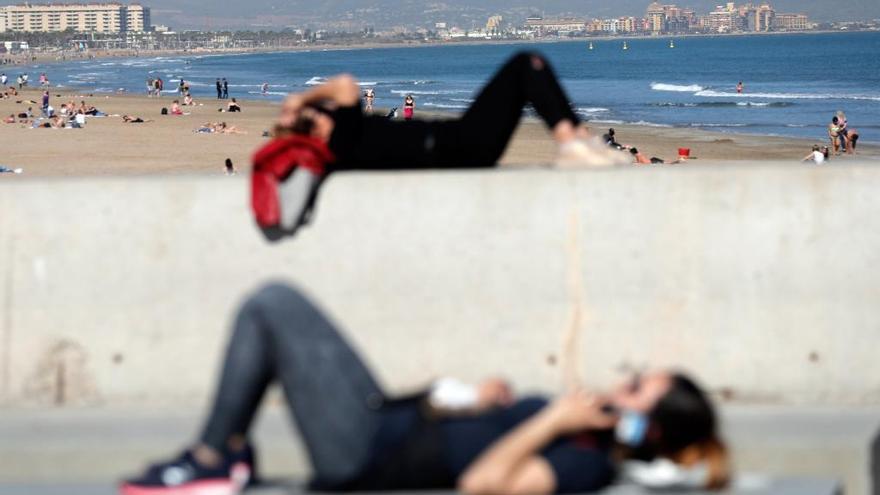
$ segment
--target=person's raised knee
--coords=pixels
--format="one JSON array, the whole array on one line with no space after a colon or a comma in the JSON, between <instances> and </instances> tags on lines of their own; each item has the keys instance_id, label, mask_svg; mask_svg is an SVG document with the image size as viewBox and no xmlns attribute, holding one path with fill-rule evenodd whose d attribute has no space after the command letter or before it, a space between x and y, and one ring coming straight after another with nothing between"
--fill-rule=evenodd
<instances>
[{"instance_id":1,"label":"person's raised knee","mask_svg":"<svg viewBox=\"0 0 880 495\"><path fill-rule=\"evenodd\" d=\"M527 50L522 50L513 56L512 61L518 64L531 68L532 70L539 71L543 70L546 66L546 62L543 56L536 52Z\"/></svg>"},{"instance_id":2,"label":"person's raised knee","mask_svg":"<svg viewBox=\"0 0 880 495\"><path fill-rule=\"evenodd\" d=\"M269 307L274 307L278 305L287 305L307 301L301 290L296 287L290 285L282 282L271 282L258 289L250 299L253 302L259 305L265 305Z\"/></svg>"}]
</instances>

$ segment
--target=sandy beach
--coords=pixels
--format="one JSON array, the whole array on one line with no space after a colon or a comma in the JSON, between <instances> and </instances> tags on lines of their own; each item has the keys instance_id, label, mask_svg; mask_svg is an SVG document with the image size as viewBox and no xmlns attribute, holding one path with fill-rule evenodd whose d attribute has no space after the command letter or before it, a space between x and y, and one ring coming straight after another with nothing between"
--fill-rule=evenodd
<instances>
[{"instance_id":1,"label":"sandy beach","mask_svg":"<svg viewBox=\"0 0 880 495\"><path fill-rule=\"evenodd\" d=\"M140 175L147 174L220 174L224 172L224 161L230 157L238 170L247 170L252 153L266 140L261 134L269 129L278 109L278 102L242 100L243 113L226 113L217 111L226 104L214 99L196 101L196 106L183 108L187 116L160 116L161 107L170 107L173 98L164 97L160 99L133 95L93 95L53 90L52 105L58 110L63 102L83 100L111 116L100 118L89 117L85 129L33 129L23 124L0 124L0 147L3 151L1 165L12 168L22 167L28 176ZM816 141L791 138L729 134L689 129L634 126L615 126L619 142L639 147L644 154L669 160L675 158L679 147L690 148L694 163L710 161L748 160L752 161L781 160L797 164ZM500 163L506 166L520 166L552 163L557 148L541 122L525 120ZM4 117L26 111L29 106L39 113L39 105L27 101L38 101L41 92L28 89L15 98L0 100L0 114ZM200 134L193 131L208 122L224 122L235 126L247 134ZM879 157L880 148L872 145L859 148L860 157ZM124 124L120 116L125 114L137 116L149 121L142 124ZM450 116L422 113L422 117L443 118ZM852 157L838 157L833 162L844 163ZM594 127L595 133L605 132L604 128Z\"/></svg>"}]
</instances>

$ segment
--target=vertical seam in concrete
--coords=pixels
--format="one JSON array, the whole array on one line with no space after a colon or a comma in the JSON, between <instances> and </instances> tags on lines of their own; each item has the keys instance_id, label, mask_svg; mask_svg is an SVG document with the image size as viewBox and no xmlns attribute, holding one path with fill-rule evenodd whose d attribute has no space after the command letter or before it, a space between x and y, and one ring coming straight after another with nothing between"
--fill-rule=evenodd
<instances>
[{"instance_id":1,"label":"vertical seam in concrete","mask_svg":"<svg viewBox=\"0 0 880 495\"><path fill-rule=\"evenodd\" d=\"M567 261L568 288L571 305L571 319L568 328L564 334L562 354L562 368L564 385L567 391L571 391L583 386L583 381L578 370L580 365L580 343L584 317L584 289L581 266L581 245L579 235L579 217L576 207L573 207L569 217L567 241Z\"/></svg>"},{"instance_id":2,"label":"vertical seam in concrete","mask_svg":"<svg viewBox=\"0 0 880 495\"><path fill-rule=\"evenodd\" d=\"M10 396L11 347L12 343L13 321L12 314L14 282L15 250L14 235L10 235L6 251L7 265L4 270L5 274L5 295L3 303L2 348L2 356L0 356L0 361L2 361L2 376L0 376L0 398L4 401L9 400Z\"/></svg>"}]
</instances>

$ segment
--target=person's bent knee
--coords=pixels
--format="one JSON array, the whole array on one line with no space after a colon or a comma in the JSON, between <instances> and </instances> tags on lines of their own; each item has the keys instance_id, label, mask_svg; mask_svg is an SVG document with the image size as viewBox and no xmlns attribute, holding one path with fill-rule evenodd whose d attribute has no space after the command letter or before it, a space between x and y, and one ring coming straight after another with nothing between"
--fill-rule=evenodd
<instances>
[{"instance_id":1,"label":"person's bent knee","mask_svg":"<svg viewBox=\"0 0 880 495\"><path fill-rule=\"evenodd\" d=\"M528 50L523 50L518 52L511 58L511 62L515 64L530 68L536 71L541 71L547 66L546 61L544 57L537 52Z\"/></svg>"},{"instance_id":2,"label":"person's bent knee","mask_svg":"<svg viewBox=\"0 0 880 495\"><path fill-rule=\"evenodd\" d=\"M293 286L280 282L273 282L265 285L256 291L249 299L249 304L264 308L270 308L284 306L290 306L303 303L308 304L308 301L303 292L299 289Z\"/></svg>"}]
</instances>

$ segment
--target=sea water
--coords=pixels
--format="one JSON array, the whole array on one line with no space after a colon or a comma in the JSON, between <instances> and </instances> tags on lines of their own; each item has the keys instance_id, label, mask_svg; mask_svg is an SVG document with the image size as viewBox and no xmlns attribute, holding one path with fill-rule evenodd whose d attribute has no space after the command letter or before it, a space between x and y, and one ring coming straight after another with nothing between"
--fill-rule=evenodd
<instances>
[{"instance_id":1,"label":"sea water","mask_svg":"<svg viewBox=\"0 0 880 495\"><path fill-rule=\"evenodd\" d=\"M206 55L77 61L28 66L33 81L39 72L47 71L53 83L87 91L144 93L147 78L163 77L167 93L173 93L181 77L189 84L194 97L204 102L216 97L214 82L219 76L229 79L231 97L281 100L286 93L303 90L343 71L355 75L364 88L373 87L378 107L401 107L404 96L411 93L420 109L458 111L465 109L485 82L511 54L521 50L535 50L547 55L579 114L599 127L624 123L825 139L825 129L835 111L845 110L851 126L861 131L864 141L880 142L880 32L854 33L692 37L676 38L672 49L668 39L651 38L627 40L628 50L623 50L623 40L594 40L592 51L585 40L550 43L451 45L392 48L305 51L234 55ZM270 84L267 95L260 90L263 82ZM745 90L737 94L736 86L742 80Z\"/></svg>"}]
</instances>

